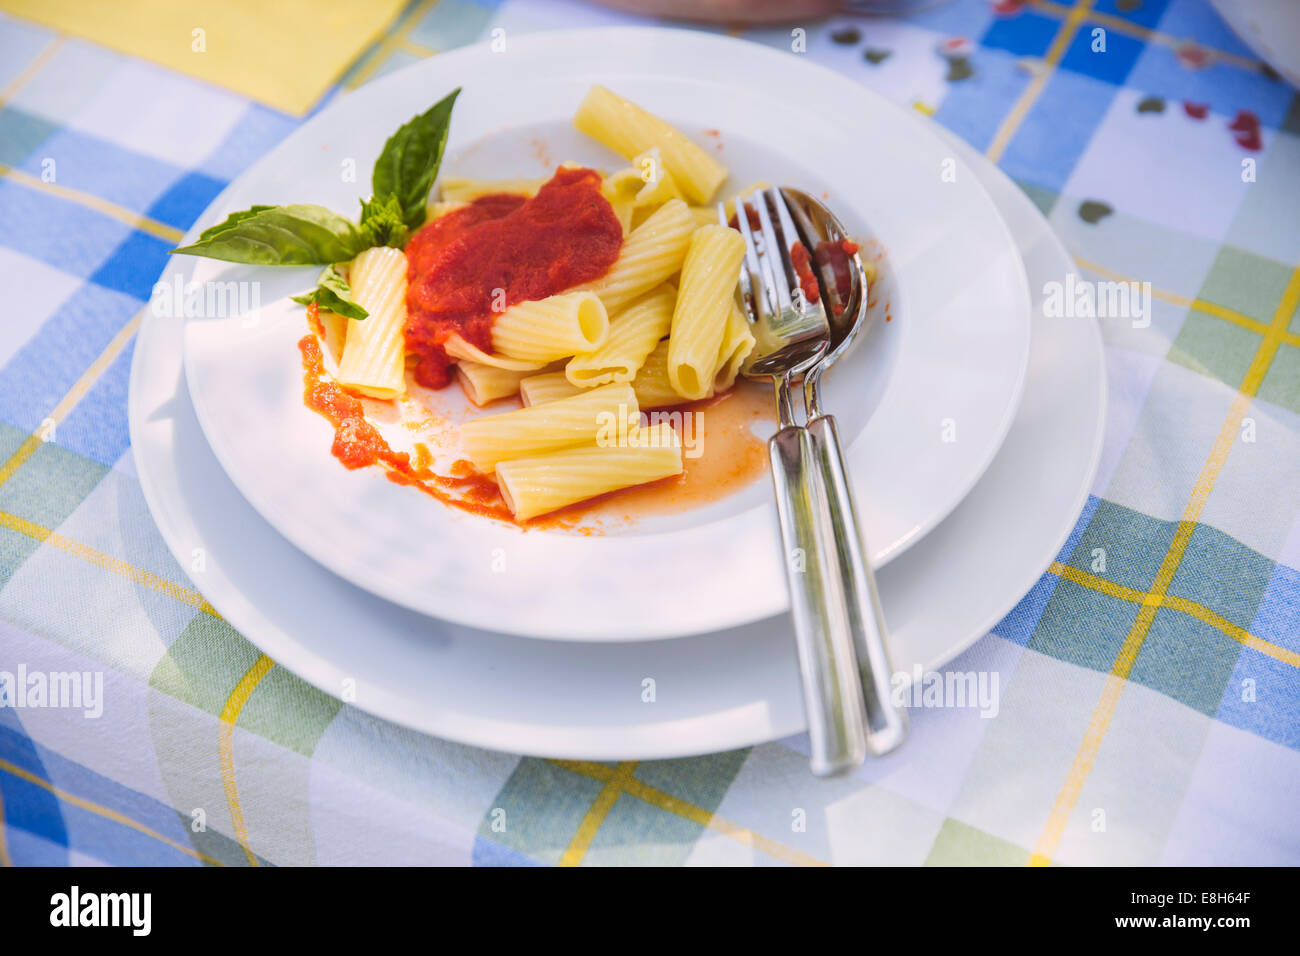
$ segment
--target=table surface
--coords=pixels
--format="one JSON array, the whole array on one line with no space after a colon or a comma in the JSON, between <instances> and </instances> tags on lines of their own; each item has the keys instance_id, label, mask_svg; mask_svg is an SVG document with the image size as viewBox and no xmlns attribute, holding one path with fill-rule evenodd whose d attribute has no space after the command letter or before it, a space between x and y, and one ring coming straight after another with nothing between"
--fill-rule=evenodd
<instances>
[{"instance_id":1,"label":"table surface","mask_svg":"<svg viewBox=\"0 0 1300 956\"><path fill-rule=\"evenodd\" d=\"M94 720L74 708L0 707L0 862L148 864L472 863L479 864L981 864L1300 863L1300 472L1300 99L1227 30L1204 0L1084 0L1080 3L956 1L905 20L834 20L806 25L806 54L951 128L1004 169L1048 216L1087 279L1151 282L1151 323L1103 319L1111 403L1101 470L1070 542L1028 596L950 669L998 675L997 716L971 708L917 709L908 747L843 779L814 780L795 740L693 759L612 765L525 758L454 745L377 720L300 682L213 614L158 536L134 474L125 410L133 337L167 251L225 185L302 122L243 96L27 21L0 15L0 272L10 296L0 342L0 672L101 672L107 704ZM413 2L324 99L425 56L506 31L647 21L574 2ZM789 50L789 28L730 32Z\"/></svg>"}]
</instances>

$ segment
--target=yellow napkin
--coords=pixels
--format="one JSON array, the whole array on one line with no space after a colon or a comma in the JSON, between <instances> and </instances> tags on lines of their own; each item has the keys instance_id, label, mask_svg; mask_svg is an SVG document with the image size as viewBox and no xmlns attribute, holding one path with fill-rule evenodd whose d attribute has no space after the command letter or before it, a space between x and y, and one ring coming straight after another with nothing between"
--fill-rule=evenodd
<instances>
[{"instance_id":1,"label":"yellow napkin","mask_svg":"<svg viewBox=\"0 0 1300 956\"><path fill-rule=\"evenodd\" d=\"M381 37L403 8L404 0L112 0L0 0L0 9L136 57L140 57L218 85L296 116L305 113L366 48Z\"/></svg>"}]
</instances>

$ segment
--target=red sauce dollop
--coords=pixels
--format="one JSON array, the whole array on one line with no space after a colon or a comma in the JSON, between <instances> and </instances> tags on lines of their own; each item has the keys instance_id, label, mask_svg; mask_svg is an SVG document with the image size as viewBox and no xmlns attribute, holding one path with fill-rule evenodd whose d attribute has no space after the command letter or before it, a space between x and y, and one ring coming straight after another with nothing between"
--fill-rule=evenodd
<instances>
[{"instance_id":1,"label":"red sauce dollop","mask_svg":"<svg viewBox=\"0 0 1300 956\"><path fill-rule=\"evenodd\" d=\"M423 386L441 389L453 380L443 344L455 332L482 350L490 352L493 311L525 301L539 300L602 277L619 257L623 237L621 223L600 191L601 176L588 168L560 168L534 197L488 194L420 229L405 248L409 264L407 349L419 356L414 378Z\"/></svg>"}]
</instances>

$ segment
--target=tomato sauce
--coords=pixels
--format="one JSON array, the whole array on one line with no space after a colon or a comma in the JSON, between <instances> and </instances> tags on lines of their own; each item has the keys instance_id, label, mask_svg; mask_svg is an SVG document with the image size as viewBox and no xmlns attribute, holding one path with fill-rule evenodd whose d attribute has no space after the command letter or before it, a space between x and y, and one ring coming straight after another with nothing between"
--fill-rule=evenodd
<instances>
[{"instance_id":1,"label":"tomato sauce","mask_svg":"<svg viewBox=\"0 0 1300 956\"><path fill-rule=\"evenodd\" d=\"M475 514L513 520L493 478L468 473L464 468L459 476L440 476L430 470L426 455L418 455L414 465L407 453L393 451L373 424L366 419L364 402L326 376L321 345L314 334L307 334L298 343L304 370L304 403L330 422L335 432L331 452L346 468L355 469L376 465L383 467L387 478L396 483L415 487L447 504ZM313 325L319 324L315 303L308 307L308 316Z\"/></svg>"},{"instance_id":2,"label":"tomato sauce","mask_svg":"<svg viewBox=\"0 0 1300 956\"><path fill-rule=\"evenodd\" d=\"M424 226L409 242L406 347L418 357L414 379L428 388L444 388L453 378L443 343L454 333L490 353L492 314L519 302L539 300L604 276L619 256L623 238L621 223L600 191L601 176L588 168L561 168L532 198L510 195L487 195Z\"/></svg>"}]
</instances>

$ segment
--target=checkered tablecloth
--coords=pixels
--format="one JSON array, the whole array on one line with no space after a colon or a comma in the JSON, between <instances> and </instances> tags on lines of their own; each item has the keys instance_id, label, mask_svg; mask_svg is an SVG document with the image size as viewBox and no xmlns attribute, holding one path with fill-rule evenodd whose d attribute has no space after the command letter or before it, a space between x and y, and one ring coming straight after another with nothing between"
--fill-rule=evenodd
<instances>
[{"instance_id":1,"label":"checkered tablecloth","mask_svg":"<svg viewBox=\"0 0 1300 956\"><path fill-rule=\"evenodd\" d=\"M612 765L521 758L445 743L383 722L304 685L214 615L164 546L141 496L127 436L126 398L134 332L168 249L225 185L302 122L223 89L15 18L0 18L0 276L8 295L0 322L0 671L102 672L104 709L96 720L68 708L0 707L0 862L17 864L586 863L1300 863L1300 193L1300 99L1231 34L1204 0L1085 0L1075 3L957 0L906 20L834 20L806 25L806 55L933 117L994 159L1043 209L1088 278L1149 280L1155 305L1150 326L1104 321L1111 403L1101 470L1070 546L1010 615L951 667L999 674L1001 697L995 719L971 709L918 710L908 748L845 779L815 781L796 747L782 742L697 759ZM637 21L576 2L421 2L412 4L330 95L503 26L508 31ZM789 29L731 31L789 51Z\"/></svg>"}]
</instances>

